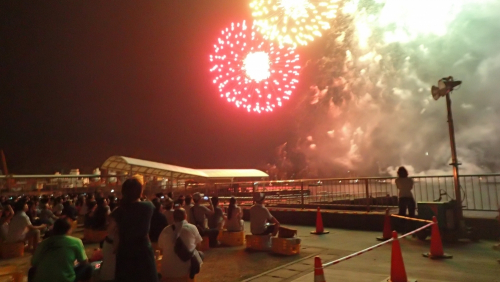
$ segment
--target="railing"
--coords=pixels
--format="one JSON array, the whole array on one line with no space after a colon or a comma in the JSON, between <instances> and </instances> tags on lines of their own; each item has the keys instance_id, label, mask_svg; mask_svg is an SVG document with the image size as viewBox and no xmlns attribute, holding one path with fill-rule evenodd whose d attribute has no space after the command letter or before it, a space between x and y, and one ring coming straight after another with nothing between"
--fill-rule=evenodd
<instances>
[{"instance_id":1,"label":"railing","mask_svg":"<svg viewBox=\"0 0 500 282\"><path fill-rule=\"evenodd\" d=\"M145 189L147 196L159 192L167 193L173 191L177 194L191 194L197 191L210 195L217 195L226 203L231 195L236 197L240 204L252 204L252 197L254 192L262 192L266 194L267 203L271 205L292 205L300 207L315 206L339 206L346 209L356 209L371 210L397 206L397 200L398 192L393 177L368 177L364 178L341 178L246 182L220 183L196 186L184 186L180 187L172 186L163 187L159 183L151 181L145 184ZM0 190L2 194L7 195L55 193L78 193L91 192L98 190L105 193L121 193L121 182L126 178L122 176L108 175L66 175L62 176L48 175L39 175L27 176L17 175L12 177L0 176ZM460 176L463 209L467 211L497 211L500 207L500 174L485 174L481 175L464 175ZM442 176L415 176L413 194L417 202L447 201L455 199L453 176L449 175ZM80 182L84 177L90 181L85 184Z\"/></svg>"},{"instance_id":2,"label":"railing","mask_svg":"<svg viewBox=\"0 0 500 282\"><path fill-rule=\"evenodd\" d=\"M345 208L368 209L380 209L397 206L397 199L398 193L395 183L395 177L374 177L370 178L344 178L274 181L265 181L230 183L217 183L211 193L217 194L224 199L230 196L234 196L245 203L252 202L252 192L265 192L268 205L298 205L302 207L309 205L341 206ZM471 211L497 211L500 207L500 174L491 174L487 175L464 175L460 176L463 209ZM413 195L417 202L449 201L455 198L453 176L418 176L412 177L414 181Z\"/></svg>"}]
</instances>

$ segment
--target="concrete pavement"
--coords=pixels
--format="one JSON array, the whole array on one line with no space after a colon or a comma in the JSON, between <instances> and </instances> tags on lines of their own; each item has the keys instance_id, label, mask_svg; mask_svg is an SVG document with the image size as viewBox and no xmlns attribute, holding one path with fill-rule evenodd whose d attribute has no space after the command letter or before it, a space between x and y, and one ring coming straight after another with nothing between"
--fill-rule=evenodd
<instances>
[{"instance_id":1,"label":"concrete pavement","mask_svg":"<svg viewBox=\"0 0 500 282\"><path fill-rule=\"evenodd\" d=\"M415 238L408 237L400 240L407 276L421 281L438 282L452 281L475 282L500 282L500 265L497 261L500 256L500 252L493 250L492 247L495 242L491 241L448 243L444 245L445 252L453 255L453 259L443 260L433 260L423 257L422 253L429 251L430 241L423 242ZM302 241L302 247L315 250L324 263L340 258L379 243L375 238L381 234L377 232L347 230L327 228L331 234L317 236L309 234L311 227L295 226L288 226L298 229L298 234ZM324 269L326 281L360 282L367 281L382 281L389 277L391 265L391 243L359 256ZM314 262L314 255L307 258L285 265L246 280L254 282L264 281L277 282L314 282L313 268Z\"/></svg>"}]
</instances>

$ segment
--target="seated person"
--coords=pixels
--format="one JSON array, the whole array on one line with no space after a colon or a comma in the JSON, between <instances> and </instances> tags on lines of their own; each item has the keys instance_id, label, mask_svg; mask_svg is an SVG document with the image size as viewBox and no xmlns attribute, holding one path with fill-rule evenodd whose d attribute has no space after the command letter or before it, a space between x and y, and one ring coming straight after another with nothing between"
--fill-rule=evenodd
<instances>
[{"instance_id":1,"label":"seated person","mask_svg":"<svg viewBox=\"0 0 500 282\"><path fill-rule=\"evenodd\" d=\"M45 224L50 227L51 226L54 224L55 220L56 220L59 218L50 210L47 202L44 202L41 207L39 219L42 224Z\"/></svg>"},{"instance_id":2,"label":"seated person","mask_svg":"<svg viewBox=\"0 0 500 282\"><path fill-rule=\"evenodd\" d=\"M196 245L200 243L202 240L197 228L193 225L187 222L184 208L180 208L175 210L173 214L175 223L164 228L159 237L158 242L159 248L162 250L163 256L161 263L161 272L162 278L179 278L188 276L190 274L191 264L191 260L185 261L187 262L182 261L174 251L174 247L178 236L181 239L188 251L195 252L195 255L199 255L197 251L195 251Z\"/></svg>"},{"instance_id":3,"label":"seated person","mask_svg":"<svg viewBox=\"0 0 500 282\"><path fill-rule=\"evenodd\" d=\"M97 198L96 201L96 208L91 211L89 215L91 219L91 221L90 228L94 230L106 230L106 226L107 218L110 213L110 210L107 204L107 202L105 198Z\"/></svg>"},{"instance_id":4,"label":"seated person","mask_svg":"<svg viewBox=\"0 0 500 282\"><path fill-rule=\"evenodd\" d=\"M73 221L77 220L78 212L75 206L74 204L73 206L73 200L69 199L63 203L63 208L61 216L71 219Z\"/></svg>"},{"instance_id":5,"label":"seated person","mask_svg":"<svg viewBox=\"0 0 500 282\"><path fill-rule=\"evenodd\" d=\"M56 216L60 216L64 207L62 203L62 197L58 197L54 200L54 204L52 210L52 211Z\"/></svg>"},{"instance_id":6,"label":"seated person","mask_svg":"<svg viewBox=\"0 0 500 282\"><path fill-rule=\"evenodd\" d=\"M70 223L65 219L62 218L55 221L53 229L53 235L49 238L41 242L39 247L35 252L31 260L32 267L28 273L28 282L42 282L53 281L62 282L85 281L90 279L92 275L92 268L89 264L82 241L77 238L66 235L71 227ZM75 261L79 263L75 267Z\"/></svg>"},{"instance_id":7,"label":"seated person","mask_svg":"<svg viewBox=\"0 0 500 282\"><path fill-rule=\"evenodd\" d=\"M167 225L168 225L167 218L163 213L160 199L156 198L155 197L152 201L152 202L155 207L155 209L152 216L150 226L149 236L150 240L154 243L158 241L158 238L160 234Z\"/></svg>"},{"instance_id":8,"label":"seated person","mask_svg":"<svg viewBox=\"0 0 500 282\"><path fill-rule=\"evenodd\" d=\"M202 197L201 193L194 193L193 196L194 206L191 208L194 225L197 227L199 232L201 236L209 236L209 247L215 247L218 243L217 239L219 232L219 230L215 228L213 229L207 228L206 221L214 215L215 213L212 201L208 197L204 197L204 200L207 200L209 204L209 208L204 205L201 205ZM211 224L219 224L215 221Z\"/></svg>"},{"instance_id":9,"label":"seated person","mask_svg":"<svg viewBox=\"0 0 500 282\"><path fill-rule=\"evenodd\" d=\"M5 242L8 233L9 225L10 221L14 215L14 212L10 204L5 204L3 209L2 210L2 214L0 218L0 225L1 223L0 232L0 239Z\"/></svg>"},{"instance_id":10,"label":"seated person","mask_svg":"<svg viewBox=\"0 0 500 282\"><path fill-rule=\"evenodd\" d=\"M225 217L222 210L219 206L219 200L217 196L213 196L212 198L212 202L214 210L214 214L208 216L208 228L214 230L212 229L220 230L223 228Z\"/></svg>"},{"instance_id":11,"label":"seated person","mask_svg":"<svg viewBox=\"0 0 500 282\"><path fill-rule=\"evenodd\" d=\"M40 237L40 230L45 230L46 226L45 224L38 226L33 226L26 213L28 207L25 200L18 200L14 205L14 211L15 213L10 222L8 232L6 238L6 242L11 243L20 242L24 242L28 241L30 246L32 246L33 250L36 250Z\"/></svg>"},{"instance_id":12,"label":"seated person","mask_svg":"<svg viewBox=\"0 0 500 282\"><path fill-rule=\"evenodd\" d=\"M165 209L163 212L167 219L168 225L170 225L174 223L173 214L174 210L173 208L174 204L172 199L168 198L165 201Z\"/></svg>"},{"instance_id":13,"label":"seated person","mask_svg":"<svg viewBox=\"0 0 500 282\"><path fill-rule=\"evenodd\" d=\"M36 226L41 224L38 213L37 205L35 201L29 201L28 203L27 201L28 207L27 215L32 223L32 224Z\"/></svg>"},{"instance_id":14,"label":"seated person","mask_svg":"<svg viewBox=\"0 0 500 282\"><path fill-rule=\"evenodd\" d=\"M264 206L265 194L263 193L255 193L254 196L254 201L257 203L250 208L250 223L251 233L254 235L265 235L272 234L273 237L278 233L280 224L277 219L272 216L268 209ZM268 225L269 222L273 224Z\"/></svg>"},{"instance_id":15,"label":"seated person","mask_svg":"<svg viewBox=\"0 0 500 282\"><path fill-rule=\"evenodd\" d=\"M91 229L94 224L93 223L93 213L94 213L97 206L95 201L88 201L87 204L87 213L85 214L84 221L84 228Z\"/></svg>"},{"instance_id":16,"label":"seated person","mask_svg":"<svg viewBox=\"0 0 500 282\"><path fill-rule=\"evenodd\" d=\"M226 227L227 231L234 232L243 231L244 229L244 221L242 220L243 214L241 208L236 205L236 199L233 197L231 197L227 215Z\"/></svg>"}]
</instances>

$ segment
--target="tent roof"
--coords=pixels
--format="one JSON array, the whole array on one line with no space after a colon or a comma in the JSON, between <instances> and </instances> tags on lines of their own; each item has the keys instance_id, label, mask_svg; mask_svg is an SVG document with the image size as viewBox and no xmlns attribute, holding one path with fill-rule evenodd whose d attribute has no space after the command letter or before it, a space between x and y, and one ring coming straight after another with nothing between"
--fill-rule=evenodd
<instances>
[{"instance_id":1,"label":"tent roof","mask_svg":"<svg viewBox=\"0 0 500 282\"><path fill-rule=\"evenodd\" d=\"M199 169L198 171L205 173L209 178L235 178L242 177L246 178L259 177L269 177L268 174L267 174L262 171L255 169Z\"/></svg>"},{"instance_id":2,"label":"tent roof","mask_svg":"<svg viewBox=\"0 0 500 282\"><path fill-rule=\"evenodd\" d=\"M227 178L250 177L268 177L268 174L256 169L210 169L202 170L183 167L155 162L120 156L112 156L105 161L101 167L103 169L125 172L130 172L133 174L154 175L169 178L189 179L194 178Z\"/></svg>"}]
</instances>

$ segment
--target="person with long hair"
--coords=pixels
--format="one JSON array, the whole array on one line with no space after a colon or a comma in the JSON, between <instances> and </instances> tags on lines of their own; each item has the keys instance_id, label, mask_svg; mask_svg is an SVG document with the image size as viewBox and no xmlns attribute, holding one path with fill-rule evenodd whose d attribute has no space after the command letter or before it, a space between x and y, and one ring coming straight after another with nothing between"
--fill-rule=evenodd
<instances>
[{"instance_id":1,"label":"person with long hair","mask_svg":"<svg viewBox=\"0 0 500 282\"><path fill-rule=\"evenodd\" d=\"M113 234L113 243L116 255L115 282L158 282L158 278L155 259L152 247L148 236L151 220L155 207L150 201L140 201L143 190L142 184L135 178L129 178L122 184L122 200L119 206L110 214L110 229Z\"/></svg>"},{"instance_id":2,"label":"person with long hair","mask_svg":"<svg viewBox=\"0 0 500 282\"><path fill-rule=\"evenodd\" d=\"M227 218L226 227L228 231L233 232L243 231L244 229L244 223L242 219L243 215L242 211L240 207L236 205L236 199L233 197L231 197L227 214Z\"/></svg>"},{"instance_id":3,"label":"person with long hair","mask_svg":"<svg viewBox=\"0 0 500 282\"><path fill-rule=\"evenodd\" d=\"M409 217L415 217L415 211L416 205L411 191L413 188L414 183L412 179L408 177L408 172L405 167L401 166L397 170L398 177L395 182L398 190L399 190L399 215L406 216L406 211L408 208Z\"/></svg>"}]
</instances>

